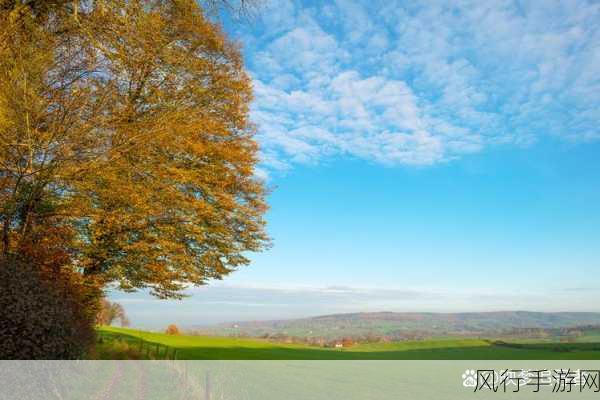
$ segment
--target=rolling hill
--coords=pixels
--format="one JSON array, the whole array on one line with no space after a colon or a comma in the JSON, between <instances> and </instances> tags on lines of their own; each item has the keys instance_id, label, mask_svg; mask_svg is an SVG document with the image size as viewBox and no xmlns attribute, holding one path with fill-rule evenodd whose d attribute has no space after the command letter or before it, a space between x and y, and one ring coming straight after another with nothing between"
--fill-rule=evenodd
<instances>
[{"instance_id":1,"label":"rolling hill","mask_svg":"<svg viewBox=\"0 0 600 400\"><path fill-rule=\"evenodd\" d=\"M584 326L600 326L600 313L566 312L551 313L520 311L500 312L440 313L407 313L385 312L340 314L288 320L238 322L217 325L213 327L196 329L204 334L260 337L282 335L300 337L323 337L329 339L344 337L387 336L393 339L410 339L428 337L461 336L494 336L513 335L530 336L535 335L536 330L559 334L558 330L573 329Z\"/></svg>"}]
</instances>

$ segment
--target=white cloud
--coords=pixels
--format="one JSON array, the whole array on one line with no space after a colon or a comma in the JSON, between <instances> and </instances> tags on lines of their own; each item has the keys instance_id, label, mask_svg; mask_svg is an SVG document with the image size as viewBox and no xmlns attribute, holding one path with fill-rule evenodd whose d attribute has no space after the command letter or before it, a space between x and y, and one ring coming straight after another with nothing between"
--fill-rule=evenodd
<instances>
[{"instance_id":1,"label":"white cloud","mask_svg":"<svg viewBox=\"0 0 600 400\"><path fill-rule=\"evenodd\" d=\"M305 7L289 2L277 2L277 8L265 10L264 24L244 33L253 46L248 53L257 96L252 114L259 127L259 135L267 168L285 169L297 162L315 163L325 157L350 156L387 164L427 165L446 161L499 144L529 145L550 135L575 141L600 140L600 53L599 4L582 0L517 3L512 1L486 2L463 0L449 4L444 1L426 1L400 5L387 2L337 0Z\"/></svg>"},{"instance_id":2,"label":"white cloud","mask_svg":"<svg viewBox=\"0 0 600 400\"><path fill-rule=\"evenodd\" d=\"M332 78L326 87L307 91L296 90L288 92L256 81L255 86L258 99L254 115L261 129L259 137L265 149L276 149L297 162L313 162L325 155L344 153L389 164L431 164L443 158L443 136L436 137L427 131L428 125L423 119L415 97L409 87L403 81L390 81L378 76L362 79L356 71L345 71ZM466 135L470 134L463 129L456 132ZM451 125L443 128L449 130ZM449 135L450 140L456 140Z\"/></svg>"}]
</instances>

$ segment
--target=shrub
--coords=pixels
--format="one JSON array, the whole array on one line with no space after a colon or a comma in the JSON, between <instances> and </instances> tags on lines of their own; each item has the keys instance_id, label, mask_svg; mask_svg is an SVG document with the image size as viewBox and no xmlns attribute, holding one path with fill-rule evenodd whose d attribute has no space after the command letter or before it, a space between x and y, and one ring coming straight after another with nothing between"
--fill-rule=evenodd
<instances>
[{"instance_id":1,"label":"shrub","mask_svg":"<svg viewBox=\"0 0 600 400\"><path fill-rule=\"evenodd\" d=\"M99 343L91 350L89 358L95 360L141 360L145 358L137 346L134 346L125 341L117 340Z\"/></svg>"},{"instance_id":2,"label":"shrub","mask_svg":"<svg viewBox=\"0 0 600 400\"><path fill-rule=\"evenodd\" d=\"M170 324L167 328L165 332L166 334L171 335L179 335L180 333L178 327L174 324Z\"/></svg>"},{"instance_id":3,"label":"shrub","mask_svg":"<svg viewBox=\"0 0 600 400\"><path fill-rule=\"evenodd\" d=\"M86 283L80 274L68 269L54 269L50 271L35 263L15 260L2 260L0 264L0 359L74 359L83 357L95 340L94 319L98 310L97 305L101 292L98 286Z\"/></svg>"}]
</instances>

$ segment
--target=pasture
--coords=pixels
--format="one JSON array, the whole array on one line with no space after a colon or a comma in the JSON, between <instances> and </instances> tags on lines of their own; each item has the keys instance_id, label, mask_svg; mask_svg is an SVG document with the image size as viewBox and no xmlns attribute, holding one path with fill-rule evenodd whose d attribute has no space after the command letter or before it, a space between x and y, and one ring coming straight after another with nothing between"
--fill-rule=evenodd
<instances>
[{"instance_id":1,"label":"pasture","mask_svg":"<svg viewBox=\"0 0 600 400\"><path fill-rule=\"evenodd\" d=\"M301 344L286 344L267 340L229 337L220 337L173 335L121 328L109 327L99 327L98 332L100 341L89 358L108 359L137 358L193 360L546 360L550 359L563 360L600 360L600 343L583 341L575 343L531 342L504 342L480 339L448 339L361 344L339 349L315 347Z\"/></svg>"}]
</instances>

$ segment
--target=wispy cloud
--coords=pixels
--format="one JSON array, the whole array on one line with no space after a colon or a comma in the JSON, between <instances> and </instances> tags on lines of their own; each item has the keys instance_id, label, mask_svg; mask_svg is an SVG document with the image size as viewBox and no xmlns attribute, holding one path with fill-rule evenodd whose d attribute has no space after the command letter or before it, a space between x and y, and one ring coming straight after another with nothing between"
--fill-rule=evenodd
<instances>
[{"instance_id":1,"label":"wispy cloud","mask_svg":"<svg viewBox=\"0 0 600 400\"><path fill-rule=\"evenodd\" d=\"M265 168L273 170L287 169L295 163L316 163L328 157L348 156L391 165L429 165L450 160L496 145L524 146L550 136L572 141L599 140L600 104L600 4L586 0L533 2L429 1L401 3L339 0L334 2L301 3L278 1L264 8L262 20L240 32L246 44L246 54L255 83L256 99L252 114L258 124Z\"/></svg>"},{"instance_id":2,"label":"wispy cloud","mask_svg":"<svg viewBox=\"0 0 600 400\"><path fill-rule=\"evenodd\" d=\"M135 326L144 327L163 327L168 323L174 322L184 326L207 325L224 322L248 320L288 319L339 313L388 311L407 312L449 312L522 310L539 311L599 311L597 307L599 297L597 291L581 291L576 295L567 290L521 292L506 290L499 292L466 288L457 291L449 290L405 288L366 288L342 286L316 287L306 287L279 285L275 287L260 286L219 285L189 289L187 299L175 301L157 300L142 292L133 294L113 293L111 297L123 305Z\"/></svg>"}]
</instances>

